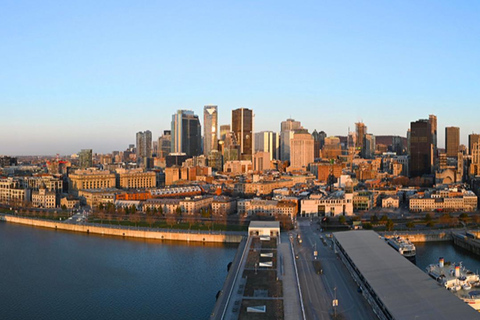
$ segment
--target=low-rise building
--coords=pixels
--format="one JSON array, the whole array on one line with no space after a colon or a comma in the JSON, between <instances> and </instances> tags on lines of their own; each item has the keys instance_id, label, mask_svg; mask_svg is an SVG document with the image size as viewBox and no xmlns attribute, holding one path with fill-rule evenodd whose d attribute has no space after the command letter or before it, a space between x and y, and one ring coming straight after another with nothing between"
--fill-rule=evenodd
<instances>
[{"instance_id":1,"label":"low-rise building","mask_svg":"<svg viewBox=\"0 0 480 320\"><path fill-rule=\"evenodd\" d=\"M80 201L78 198L70 196L65 196L60 199L60 205L61 207L65 206L66 209L71 210L80 206Z\"/></svg>"},{"instance_id":2,"label":"low-rise building","mask_svg":"<svg viewBox=\"0 0 480 320\"><path fill-rule=\"evenodd\" d=\"M371 192L367 191L358 191L360 192L355 192L353 198L353 209L356 211L364 211L369 210L373 207L374 199L373 195Z\"/></svg>"},{"instance_id":3,"label":"low-rise building","mask_svg":"<svg viewBox=\"0 0 480 320\"><path fill-rule=\"evenodd\" d=\"M233 198L222 196L218 196L213 198L212 205L212 214L215 215L228 215L233 214L237 212L237 200Z\"/></svg>"},{"instance_id":4,"label":"low-rise building","mask_svg":"<svg viewBox=\"0 0 480 320\"><path fill-rule=\"evenodd\" d=\"M469 212L477 210L478 197L471 191L465 190L459 194L460 193L436 193L429 195L416 195L409 198L409 210L413 212L432 211L465 211Z\"/></svg>"},{"instance_id":5,"label":"low-rise building","mask_svg":"<svg viewBox=\"0 0 480 320\"><path fill-rule=\"evenodd\" d=\"M255 199L244 199L238 201L237 205L239 214L244 215L250 215L261 214L273 216L280 215L287 215L292 218L296 216L298 212L297 206L294 202L286 201L269 200Z\"/></svg>"},{"instance_id":6,"label":"low-rise building","mask_svg":"<svg viewBox=\"0 0 480 320\"><path fill-rule=\"evenodd\" d=\"M91 207L99 206L97 205L101 204L114 203L116 194L121 192L121 190L113 188L107 189L97 189L79 190L78 193L79 198L86 204Z\"/></svg>"},{"instance_id":7,"label":"low-rise building","mask_svg":"<svg viewBox=\"0 0 480 320\"><path fill-rule=\"evenodd\" d=\"M148 171L146 172L139 168L135 169L128 170L121 168L123 169L117 169L116 171L117 187L124 189L139 189L156 188L156 173L152 171Z\"/></svg>"},{"instance_id":8,"label":"low-rise building","mask_svg":"<svg viewBox=\"0 0 480 320\"><path fill-rule=\"evenodd\" d=\"M399 208L399 205L400 201L398 196L388 196L382 199L382 208Z\"/></svg>"},{"instance_id":9,"label":"low-rise building","mask_svg":"<svg viewBox=\"0 0 480 320\"><path fill-rule=\"evenodd\" d=\"M0 202L6 204L20 204L27 201L27 190L21 187L20 181L17 179L9 177L9 178L0 179Z\"/></svg>"},{"instance_id":10,"label":"low-rise building","mask_svg":"<svg viewBox=\"0 0 480 320\"><path fill-rule=\"evenodd\" d=\"M322 216L333 217L342 215L346 216L353 215L353 193L346 193L343 191L336 191L327 195L323 194L313 194L307 199L301 200L301 216L308 216L313 217Z\"/></svg>"},{"instance_id":11,"label":"low-rise building","mask_svg":"<svg viewBox=\"0 0 480 320\"><path fill-rule=\"evenodd\" d=\"M32 194L32 204L34 207L41 208L55 208L56 206L56 196L55 192L49 191L44 187L42 187L37 191L33 191Z\"/></svg>"},{"instance_id":12,"label":"low-rise building","mask_svg":"<svg viewBox=\"0 0 480 320\"><path fill-rule=\"evenodd\" d=\"M186 214L191 215L196 214L200 214L202 210L207 210L210 208L213 201L213 196L196 196L192 198L187 196L185 199L165 199L159 198L149 199L145 201L143 205L144 209L148 208L152 209L154 208L158 210L161 208L163 214L177 214L177 208L181 209L182 214Z\"/></svg>"},{"instance_id":13,"label":"low-rise building","mask_svg":"<svg viewBox=\"0 0 480 320\"><path fill-rule=\"evenodd\" d=\"M105 170L97 170L88 169L84 170L78 170L74 172L76 173L69 174L69 192L78 195L80 190L93 190L115 188L116 184L116 179L115 175L109 171Z\"/></svg>"}]
</instances>

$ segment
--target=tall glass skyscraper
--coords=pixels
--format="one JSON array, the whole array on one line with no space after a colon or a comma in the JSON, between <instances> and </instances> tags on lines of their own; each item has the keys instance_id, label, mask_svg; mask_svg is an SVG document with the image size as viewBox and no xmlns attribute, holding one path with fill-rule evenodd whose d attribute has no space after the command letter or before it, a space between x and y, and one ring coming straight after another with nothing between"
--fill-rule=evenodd
<instances>
[{"instance_id":1,"label":"tall glass skyscraper","mask_svg":"<svg viewBox=\"0 0 480 320\"><path fill-rule=\"evenodd\" d=\"M184 153L190 157L201 155L201 127L198 116L193 113L195 112L188 110L178 110L177 113L172 116L171 129L171 149L172 153Z\"/></svg>"},{"instance_id":2,"label":"tall glass skyscraper","mask_svg":"<svg viewBox=\"0 0 480 320\"><path fill-rule=\"evenodd\" d=\"M217 106L212 105L204 106L204 153L207 157L212 150L218 150L218 115Z\"/></svg>"}]
</instances>

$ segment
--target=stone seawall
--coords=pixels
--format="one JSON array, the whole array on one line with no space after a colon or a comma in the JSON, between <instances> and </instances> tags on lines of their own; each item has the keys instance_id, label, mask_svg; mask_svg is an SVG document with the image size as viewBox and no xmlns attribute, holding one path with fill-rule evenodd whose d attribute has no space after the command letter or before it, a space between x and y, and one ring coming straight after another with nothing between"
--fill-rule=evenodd
<instances>
[{"instance_id":1,"label":"stone seawall","mask_svg":"<svg viewBox=\"0 0 480 320\"><path fill-rule=\"evenodd\" d=\"M419 231L414 231L392 232L379 232L380 235L389 238L395 236L400 236L403 238L408 238L412 242L424 242L447 241L453 241L452 233L464 232L464 230L454 229L450 229L446 230L441 230ZM480 235L480 230L469 230L467 231L479 237Z\"/></svg>"},{"instance_id":2,"label":"stone seawall","mask_svg":"<svg viewBox=\"0 0 480 320\"><path fill-rule=\"evenodd\" d=\"M204 233L200 232L196 233L192 232L160 230L151 230L140 228L135 229L123 228L106 227L95 225L80 225L61 222L43 220L4 215L0 215L0 219L7 222L39 227L85 233L89 234L106 235L147 239L166 240L193 242L205 242L228 243L240 243L243 237L243 234L225 232L221 233Z\"/></svg>"}]
</instances>

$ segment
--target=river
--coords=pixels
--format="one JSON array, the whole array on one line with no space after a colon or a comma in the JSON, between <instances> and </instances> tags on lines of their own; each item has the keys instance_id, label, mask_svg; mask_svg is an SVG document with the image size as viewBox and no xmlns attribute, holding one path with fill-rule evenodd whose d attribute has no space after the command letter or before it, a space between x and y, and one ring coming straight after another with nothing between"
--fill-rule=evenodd
<instances>
[{"instance_id":1,"label":"river","mask_svg":"<svg viewBox=\"0 0 480 320\"><path fill-rule=\"evenodd\" d=\"M447 261L456 263L461 262L468 269L474 272L480 271L480 256L475 255L461 248L454 246L453 241L448 241L446 242L437 242L415 243L417 251L416 264L423 272L429 264L438 263L439 257L443 257Z\"/></svg>"},{"instance_id":2,"label":"river","mask_svg":"<svg viewBox=\"0 0 480 320\"><path fill-rule=\"evenodd\" d=\"M0 222L0 319L208 319L215 303L215 295L221 289L227 274L227 264L233 260L237 246L216 244L193 244L169 242L136 240L81 234L37 228Z\"/></svg>"}]
</instances>

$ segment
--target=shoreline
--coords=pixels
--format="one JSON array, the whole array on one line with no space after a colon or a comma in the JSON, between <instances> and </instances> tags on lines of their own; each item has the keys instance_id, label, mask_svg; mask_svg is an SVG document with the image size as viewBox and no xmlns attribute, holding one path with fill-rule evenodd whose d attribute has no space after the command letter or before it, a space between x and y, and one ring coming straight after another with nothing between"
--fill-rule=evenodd
<instances>
[{"instance_id":1,"label":"shoreline","mask_svg":"<svg viewBox=\"0 0 480 320\"><path fill-rule=\"evenodd\" d=\"M30 218L19 217L6 214L0 214L0 220L9 223L20 224L35 227L47 228L57 230L62 230L90 234L116 236L116 237L159 240L165 240L189 242L197 242L228 243L239 244L245 235L240 233L226 232L211 233L195 232L186 232L182 230L177 231L165 230L151 230L139 227L134 229L126 228L121 228L109 226L103 226L87 224L73 224L56 221L52 221Z\"/></svg>"}]
</instances>

